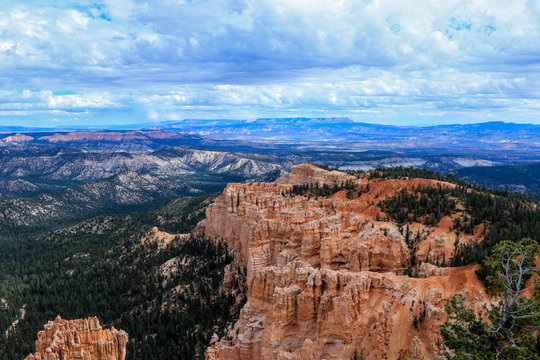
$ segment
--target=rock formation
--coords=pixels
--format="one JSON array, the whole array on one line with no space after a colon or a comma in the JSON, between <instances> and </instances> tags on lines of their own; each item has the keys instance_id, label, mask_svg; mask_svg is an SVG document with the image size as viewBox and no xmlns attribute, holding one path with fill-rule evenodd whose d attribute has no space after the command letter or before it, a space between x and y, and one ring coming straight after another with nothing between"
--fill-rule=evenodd
<instances>
[{"instance_id":1,"label":"rock formation","mask_svg":"<svg viewBox=\"0 0 540 360\"><path fill-rule=\"evenodd\" d=\"M0 139L0 144L5 143L3 144L14 143L25 143L34 140L34 138L30 136L18 133L17 134L5 137L5 138Z\"/></svg>"},{"instance_id":2,"label":"rock formation","mask_svg":"<svg viewBox=\"0 0 540 360\"><path fill-rule=\"evenodd\" d=\"M175 240L183 241L189 238L190 234L171 234L166 232L160 231L155 225L149 232L142 237L141 242L143 244L153 243L157 243L159 248L162 249L166 247L170 243Z\"/></svg>"},{"instance_id":3,"label":"rock formation","mask_svg":"<svg viewBox=\"0 0 540 360\"><path fill-rule=\"evenodd\" d=\"M341 185L348 181L355 181L356 178L339 171L327 171L318 167L307 164L303 164L305 165L292 167L290 173L285 175L275 182L279 184L312 184L320 186L326 185L330 186Z\"/></svg>"},{"instance_id":4,"label":"rock formation","mask_svg":"<svg viewBox=\"0 0 540 360\"><path fill-rule=\"evenodd\" d=\"M110 329L103 329L96 317L86 318L88 319L65 320L58 316L54 321L50 321L44 326L44 330L38 333L38 339L36 342L36 353L27 356L24 360L125 360L126 354L126 345L128 341L128 334L122 330L117 330L113 327Z\"/></svg>"},{"instance_id":5,"label":"rock formation","mask_svg":"<svg viewBox=\"0 0 540 360\"><path fill-rule=\"evenodd\" d=\"M207 210L207 218L201 222L195 231L218 241L226 241L247 269L247 301L236 324L226 337L207 350L207 359L350 359L355 350L366 359L396 359L401 356L410 359L430 359L441 350L439 326L445 319L444 302L455 293L463 293L471 303L482 307L488 300L484 287L475 274L476 266L440 269L435 264L451 257L457 243L477 241L478 237L472 235L456 241L450 230L452 218L443 218L437 226L429 227L419 223L410 224L411 230L420 237L418 248L410 250L405 241L404 229L391 221L377 221L384 216L376 203L404 188L410 189L414 186L453 186L452 184L423 179L389 180L358 178L336 171L329 172L304 163L293 168L291 173L272 183L229 184L224 191ZM294 196L289 193L294 184L341 185L351 181L365 190L358 196L349 200L344 189L328 197ZM422 264L416 268L417 278L405 276L413 252Z\"/></svg>"}]
</instances>

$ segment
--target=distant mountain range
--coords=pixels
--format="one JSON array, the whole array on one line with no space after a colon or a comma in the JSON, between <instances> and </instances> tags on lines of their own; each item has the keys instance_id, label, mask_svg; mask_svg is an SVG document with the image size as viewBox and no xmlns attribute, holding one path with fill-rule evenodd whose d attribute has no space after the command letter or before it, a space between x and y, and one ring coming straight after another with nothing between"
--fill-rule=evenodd
<instances>
[{"instance_id":1,"label":"distant mountain range","mask_svg":"<svg viewBox=\"0 0 540 360\"><path fill-rule=\"evenodd\" d=\"M455 152L465 152L473 150L489 151L531 151L540 154L540 125L497 122L489 122L476 124L427 126L428 127L381 125L355 122L345 118L318 119L299 118L291 119L260 119L253 121L230 121L222 120L216 121L190 120L164 125L159 128L164 130L179 131L187 134L203 136L218 140L283 141L306 142L324 142L320 146L333 147L344 150L387 149L397 150L414 149L451 149Z\"/></svg>"},{"instance_id":2,"label":"distant mountain range","mask_svg":"<svg viewBox=\"0 0 540 360\"><path fill-rule=\"evenodd\" d=\"M270 179L300 163L318 163L345 170L372 170L378 167L410 166L455 173L472 181L496 187L536 193L540 192L540 183L531 164L540 163L540 125L497 122L459 125L443 125L422 127L381 125L355 122L346 118L283 118L248 120L188 120L164 123L157 127L143 124L136 130L67 131L48 131L10 127L0 127L5 133L0 135L0 199L60 190L86 182L104 181L108 178L127 172L153 176L163 179L185 177L191 174L210 176L231 176L240 179Z\"/></svg>"},{"instance_id":3,"label":"distant mountain range","mask_svg":"<svg viewBox=\"0 0 540 360\"><path fill-rule=\"evenodd\" d=\"M0 127L0 131L5 133L1 143L15 143L17 139L29 144L45 144L49 143L79 144L95 142L115 144L117 148L122 146L137 149L147 147L155 149L165 146L186 146L199 148L229 150L249 152L252 148L259 151L286 152L293 150L326 150L349 151L381 150L404 151L450 151L454 154L464 154L468 155L502 153L509 154L516 153L523 157L529 156L538 159L540 155L540 125L497 122L428 126L402 126L382 125L356 122L346 118L281 118L275 119L240 120L187 120L163 123L157 126L153 124L139 124L139 130L126 125L129 130L85 131L77 130L31 129L19 127ZM28 139L16 134L24 134Z\"/></svg>"}]
</instances>

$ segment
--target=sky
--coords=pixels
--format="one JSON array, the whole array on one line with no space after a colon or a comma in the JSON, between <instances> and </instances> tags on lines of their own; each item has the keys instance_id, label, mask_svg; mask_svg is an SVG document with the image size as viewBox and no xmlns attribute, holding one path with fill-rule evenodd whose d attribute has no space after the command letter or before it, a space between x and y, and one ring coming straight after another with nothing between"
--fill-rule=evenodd
<instances>
[{"instance_id":1,"label":"sky","mask_svg":"<svg viewBox=\"0 0 540 360\"><path fill-rule=\"evenodd\" d=\"M234 0L178 0L36 1L0 0L0 125L62 127L149 124L186 119L253 119L261 117L348 117L356 121L387 124L412 125L506 121L540 124L540 1L509 0L413 0Z\"/></svg>"}]
</instances>

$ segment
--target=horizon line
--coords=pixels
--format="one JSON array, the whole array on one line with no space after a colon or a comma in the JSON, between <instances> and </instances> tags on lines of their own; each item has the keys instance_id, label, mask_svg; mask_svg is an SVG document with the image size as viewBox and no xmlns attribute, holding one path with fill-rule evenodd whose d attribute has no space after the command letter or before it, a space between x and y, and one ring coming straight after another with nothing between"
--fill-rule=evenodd
<instances>
[{"instance_id":1,"label":"horizon line","mask_svg":"<svg viewBox=\"0 0 540 360\"><path fill-rule=\"evenodd\" d=\"M495 120L490 121L466 122L459 122L443 124L429 124L422 125L410 124L400 125L385 123L380 123L354 120L348 117L336 116L338 117L300 117L266 117L251 119L219 118L212 119L206 118L188 118L180 120L170 120L157 123L150 123L112 124L92 126L79 125L71 126L34 126L12 125L0 125L0 133L29 132L69 131L166 131L175 132L174 129L166 128L168 126L180 125L184 122L199 122L203 123L220 121L227 122L237 122L250 123L262 120L321 120L349 120L345 122L360 124L400 128L432 128L437 127L460 126L487 124L529 125L536 126L540 126L540 124L532 123Z\"/></svg>"}]
</instances>

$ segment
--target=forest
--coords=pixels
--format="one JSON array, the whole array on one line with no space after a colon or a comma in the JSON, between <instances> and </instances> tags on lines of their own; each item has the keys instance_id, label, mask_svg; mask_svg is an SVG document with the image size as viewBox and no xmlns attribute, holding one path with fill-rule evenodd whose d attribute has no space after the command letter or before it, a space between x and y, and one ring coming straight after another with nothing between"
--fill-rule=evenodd
<instances>
[{"instance_id":1,"label":"forest","mask_svg":"<svg viewBox=\"0 0 540 360\"><path fill-rule=\"evenodd\" d=\"M2 235L0 243L0 252L4 254L0 262L0 292L4 306L0 313L0 328L8 329L15 318L20 320L13 330L0 336L0 358L8 360L21 359L32 352L37 333L48 320L52 320L59 314L65 319L98 316L104 327L114 326L128 332L130 339L127 350L127 359L192 359L204 357L204 350L214 332L222 337L225 328L236 317L239 306L232 306L239 300L230 294L217 291L223 279L224 267L233 260L225 245L197 238L173 242L161 250L156 243L141 244L141 237L157 224L163 229L175 233L188 233L204 215L203 209L210 199L206 196L177 199L151 211L96 217L61 229ZM177 271L167 273L160 269L161 265L171 258L176 265ZM23 319L19 312L23 307L26 311Z\"/></svg>"},{"instance_id":2,"label":"forest","mask_svg":"<svg viewBox=\"0 0 540 360\"><path fill-rule=\"evenodd\" d=\"M423 178L434 179L447 182L456 186L421 187L415 188L410 192L404 190L380 202L379 206L389 217L403 224L415 221L434 226L444 216L455 215L453 230L458 237L461 233L472 234L479 225L483 225L482 229L485 241L466 247L460 247L448 265L458 266L481 262L496 244L504 240L516 242L524 238L540 239L540 210L537 205L528 195L504 190L496 190L487 188L483 186L471 184L450 174L442 174L423 169L401 168L380 169L372 174L371 177L392 178ZM457 209L458 204L463 210Z\"/></svg>"},{"instance_id":3,"label":"forest","mask_svg":"<svg viewBox=\"0 0 540 360\"><path fill-rule=\"evenodd\" d=\"M32 352L37 333L47 321L59 315L66 319L97 316L105 327L115 326L128 332L130 337L127 350L127 359L202 359L213 333L221 337L236 318L245 298L220 289L226 267L231 263L232 257L225 245L200 238L179 239L163 248L152 242L142 244L140 239L156 225L163 231L175 234L189 233L205 215L204 210L217 194L179 197L160 205L146 205L134 210L100 215L84 220L67 219L61 222L44 222L32 227L5 228L0 234L0 325L0 329L8 329L16 319L20 321L7 332L0 334L0 358L10 360L20 359ZM471 247L462 247L446 265L458 266L482 261L501 240L518 241L525 237L540 239L540 209L525 195L508 191L494 190L468 183L453 176L420 169L395 168L378 170L368 174L369 178L428 178L447 182L453 186L417 187L399 192L378 204L386 215L405 228L412 222L421 222L429 226L435 225L443 216L455 216L454 230L457 236L463 233L472 234L481 224L486 240ZM328 197L344 189L350 199L369 190L348 182L337 186L295 185L284 196ZM241 293L246 284L240 278L233 286ZM172 261L176 271L164 271L163 263ZM414 248L415 235L407 232L407 244ZM361 172L348 172L354 175L367 175ZM245 268L238 271L245 276Z\"/></svg>"}]
</instances>

